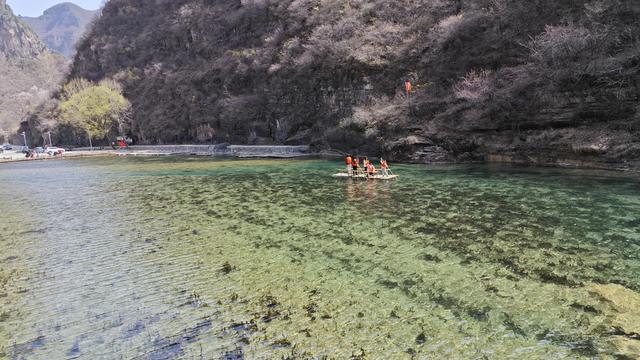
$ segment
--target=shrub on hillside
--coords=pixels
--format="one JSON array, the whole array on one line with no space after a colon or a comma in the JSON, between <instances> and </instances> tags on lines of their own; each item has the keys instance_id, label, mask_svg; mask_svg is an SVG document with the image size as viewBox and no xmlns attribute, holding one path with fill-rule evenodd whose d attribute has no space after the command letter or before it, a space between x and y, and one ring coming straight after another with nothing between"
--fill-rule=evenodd
<instances>
[{"instance_id":1,"label":"shrub on hillside","mask_svg":"<svg viewBox=\"0 0 640 360\"><path fill-rule=\"evenodd\" d=\"M455 95L458 99L462 99L472 101L481 101L486 99L494 89L494 83L491 72L487 70L472 70L455 85L454 90Z\"/></svg>"},{"instance_id":2,"label":"shrub on hillside","mask_svg":"<svg viewBox=\"0 0 640 360\"><path fill-rule=\"evenodd\" d=\"M598 48L600 41L603 37L601 34L597 34L584 27L568 25L562 26L546 26L544 32L533 39L530 44L533 59L543 65L552 68L558 68L567 67L576 62L598 52Z\"/></svg>"}]
</instances>

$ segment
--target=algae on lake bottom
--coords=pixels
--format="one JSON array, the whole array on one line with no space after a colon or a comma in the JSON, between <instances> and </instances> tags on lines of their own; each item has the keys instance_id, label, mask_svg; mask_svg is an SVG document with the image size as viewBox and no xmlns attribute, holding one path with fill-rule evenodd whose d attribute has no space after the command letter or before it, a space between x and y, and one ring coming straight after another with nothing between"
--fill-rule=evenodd
<instances>
[{"instance_id":1,"label":"algae on lake bottom","mask_svg":"<svg viewBox=\"0 0 640 360\"><path fill-rule=\"evenodd\" d=\"M0 328L0 339L9 339L8 352L12 358L64 356L100 357L115 352L124 357L167 358L181 357L272 358L292 356L296 358L587 358L634 354L637 348L636 309L618 304L616 298L635 299L640 289L640 195L635 178L601 172L458 166L398 166L399 182L372 182L330 178L337 163L323 160L274 161L256 160L241 161L170 158L146 159L96 159L9 166L1 172L0 205L5 207L11 194L23 194L17 218L0 228L2 251L20 243L20 262L31 274L24 280L30 296L10 299L12 308L20 310L18 321ZM36 220L21 221L43 207L51 214Z\"/></svg>"}]
</instances>

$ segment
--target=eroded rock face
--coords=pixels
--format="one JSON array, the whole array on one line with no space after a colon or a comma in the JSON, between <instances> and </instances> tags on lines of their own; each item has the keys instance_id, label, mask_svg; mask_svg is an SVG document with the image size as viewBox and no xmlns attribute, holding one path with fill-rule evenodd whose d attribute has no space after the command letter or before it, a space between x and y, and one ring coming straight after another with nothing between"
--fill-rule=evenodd
<instances>
[{"instance_id":1,"label":"eroded rock face","mask_svg":"<svg viewBox=\"0 0 640 360\"><path fill-rule=\"evenodd\" d=\"M6 1L0 1L0 53L11 59L28 58L36 57L45 52L47 47L40 41L35 33L30 29L22 24L14 15L6 3Z\"/></svg>"}]
</instances>

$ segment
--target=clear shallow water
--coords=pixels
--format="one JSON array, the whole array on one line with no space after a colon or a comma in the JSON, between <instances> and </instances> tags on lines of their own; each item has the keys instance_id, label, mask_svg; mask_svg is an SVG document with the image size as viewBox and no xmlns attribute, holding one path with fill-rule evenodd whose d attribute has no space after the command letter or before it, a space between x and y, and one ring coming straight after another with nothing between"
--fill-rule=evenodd
<instances>
[{"instance_id":1,"label":"clear shallow water","mask_svg":"<svg viewBox=\"0 0 640 360\"><path fill-rule=\"evenodd\" d=\"M243 161L172 158L111 158L10 164L0 168L0 357L20 359L79 358L227 358L365 358L369 359L438 358L609 358L620 350L619 311L614 309L603 288L617 283L634 298L640 290L640 182L631 176L600 172L475 166L395 166L402 178L394 182L354 181L329 177L341 163L322 160L278 161ZM633 319L638 311L622 314Z\"/></svg>"}]
</instances>

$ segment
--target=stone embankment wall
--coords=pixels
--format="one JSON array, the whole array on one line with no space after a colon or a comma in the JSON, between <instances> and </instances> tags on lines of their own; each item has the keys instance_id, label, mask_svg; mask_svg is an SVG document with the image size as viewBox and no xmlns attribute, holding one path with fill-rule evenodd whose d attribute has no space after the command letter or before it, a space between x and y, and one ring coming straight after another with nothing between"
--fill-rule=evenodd
<instances>
[{"instance_id":1,"label":"stone embankment wall","mask_svg":"<svg viewBox=\"0 0 640 360\"><path fill-rule=\"evenodd\" d=\"M263 146L241 145L218 144L214 145L135 145L128 148L126 152L133 155L189 155L212 156L258 157L280 157L282 158L315 155L311 151L309 145L293 146ZM111 147L94 147L93 151L105 150L106 151L111 151ZM90 151L91 149L87 147L81 148L74 148L72 152L85 151Z\"/></svg>"},{"instance_id":2,"label":"stone embankment wall","mask_svg":"<svg viewBox=\"0 0 640 360\"><path fill-rule=\"evenodd\" d=\"M290 158L317 155L310 151L310 147L306 145L302 146L260 146L232 145L222 144L220 145L168 145L146 146L131 146L129 149L121 151L108 148L94 147L93 150L89 148L75 148L71 151L67 151L63 156L52 157L45 154L39 154L35 159L27 159L24 154L15 152L0 154L0 162L9 162L31 160L58 159L62 158L75 157L127 155L153 156L168 155L187 155L210 156L229 156L241 158Z\"/></svg>"},{"instance_id":3,"label":"stone embankment wall","mask_svg":"<svg viewBox=\"0 0 640 360\"><path fill-rule=\"evenodd\" d=\"M245 157L294 157L311 155L310 149L308 145L298 146L260 146L238 145L218 144L216 145L166 145L144 146L131 146L130 151L135 154L147 155L174 154L207 155Z\"/></svg>"}]
</instances>

